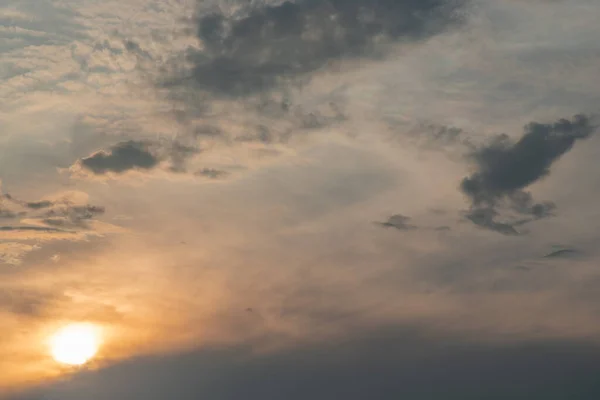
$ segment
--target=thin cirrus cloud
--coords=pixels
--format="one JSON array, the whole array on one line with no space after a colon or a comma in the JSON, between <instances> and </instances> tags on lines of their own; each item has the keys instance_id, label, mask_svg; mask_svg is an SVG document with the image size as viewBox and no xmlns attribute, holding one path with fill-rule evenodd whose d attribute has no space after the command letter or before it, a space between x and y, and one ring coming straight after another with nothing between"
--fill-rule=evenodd
<instances>
[{"instance_id":1,"label":"thin cirrus cloud","mask_svg":"<svg viewBox=\"0 0 600 400\"><path fill-rule=\"evenodd\" d=\"M68 193L57 196L53 199L46 199L35 201L24 201L8 193L0 195L0 215L5 222L0 227L0 263L15 265L21 264L23 257L32 251L39 249L41 244L58 240L81 241L90 236L101 235L117 228L109 225L98 224L98 219L106 212L104 207L87 203L85 195Z\"/></svg>"}]
</instances>

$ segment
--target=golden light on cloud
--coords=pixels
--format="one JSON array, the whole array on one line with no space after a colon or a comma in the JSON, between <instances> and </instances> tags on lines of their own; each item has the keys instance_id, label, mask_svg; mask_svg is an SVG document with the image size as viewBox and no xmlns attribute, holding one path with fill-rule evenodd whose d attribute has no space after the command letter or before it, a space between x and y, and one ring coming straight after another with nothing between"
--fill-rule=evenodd
<instances>
[{"instance_id":1,"label":"golden light on cloud","mask_svg":"<svg viewBox=\"0 0 600 400\"><path fill-rule=\"evenodd\" d=\"M100 332L99 328L91 324L70 324L57 331L52 337L50 341L50 349L52 356L56 362L63 364L75 366L83 365L90 361L98 352L101 342Z\"/></svg>"}]
</instances>

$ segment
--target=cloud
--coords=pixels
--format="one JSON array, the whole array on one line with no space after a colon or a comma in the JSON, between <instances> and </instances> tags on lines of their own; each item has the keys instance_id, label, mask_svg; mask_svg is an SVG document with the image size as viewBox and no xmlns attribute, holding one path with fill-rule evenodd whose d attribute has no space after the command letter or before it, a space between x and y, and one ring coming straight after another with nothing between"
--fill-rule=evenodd
<instances>
[{"instance_id":1,"label":"cloud","mask_svg":"<svg viewBox=\"0 0 600 400\"><path fill-rule=\"evenodd\" d=\"M22 222L25 221L29 222L40 221L50 227L30 226L8 226L0 227L4 231L17 230L24 231L28 230L35 231L55 231L57 226L85 227L85 221L91 220L97 216L104 214L106 208L96 205L79 203L68 194L52 200L47 199L31 202L20 200L7 193L1 197L24 209L20 211L13 211L8 209L2 210L7 218L20 218Z\"/></svg>"},{"instance_id":2,"label":"cloud","mask_svg":"<svg viewBox=\"0 0 600 400\"><path fill-rule=\"evenodd\" d=\"M171 166L170 164L169 169L173 172L186 172L186 164L187 160L199 152L199 151L196 147L184 145L184 144L174 141L171 145L167 152L167 156L170 160Z\"/></svg>"},{"instance_id":3,"label":"cloud","mask_svg":"<svg viewBox=\"0 0 600 400\"><path fill-rule=\"evenodd\" d=\"M229 175L230 174L226 171L220 170L212 168L203 168L203 169L196 171L194 175L199 176L205 177L211 179L220 179L225 177Z\"/></svg>"},{"instance_id":4,"label":"cloud","mask_svg":"<svg viewBox=\"0 0 600 400\"><path fill-rule=\"evenodd\" d=\"M64 230L49 227L31 226L0 226L0 231L29 231L50 232L64 232Z\"/></svg>"},{"instance_id":5,"label":"cloud","mask_svg":"<svg viewBox=\"0 0 600 400\"><path fill-rule=\"evenodd\" d=\"M16 265L21 265L23 256L32 251L36 250L38 247L30 244L15 242L5 242L0 244L0 264L5 264L17 266Z\"/></svg>"},{"instance_id":6,"label":"cloud","mask_svg":"<svg viewBox=\"0 0 600 400\"><path fill-rule=\"evenodd\" d=\"M470 149L473 147L471 139L465 131L459 128L450 126L446 126L429 122L423 122L419 121L412 127L407 130L400 121L388 117L386 122L388 123L389 127L393 134L393 138L403 141L408 140L424 150L430 150L455 149L461 146Z\"/></svg>"},{"instance_id":7,"label":"cloud","mask_svg":"<svg viewBox=\"0 0 600 400\"><path fill-rule=\"evenodd\" d=\"M468 1L453 0L299 0L250 7L241 15L227 15L221 11L200 14L197 20L197 34L204 46L203 50L189 54L193 67L191 76L201 89L224 95L245 95L271 89L282 80L304 75L324 67L332 60L347 58L381 56L384 43L422 40L442 32L462 21L461 9Z\"/></svg>"},{"instance_id":8,"label":"cloud","mask_svg":"<svg viewBox=\"0 0 600 400\"><path fill-rule=\"evenodd\" d=\"M147 51L143 50L139 44L136 42L128 39L123 41L124 46L127 51L135 54L141 57L149 59L152 59L152 57Z\"/></svg>"},{"instance_id":9,"label":"cloud","mask_svg":"<svg viewBox=\"0 0 600 400\"><path fill-rule=\"evenodd\" d=\"M148 143L144 142L130 140L114 145L108 152L102 151L98 152L88 157L80 159L82 167L89 170L95 174L103 174L110 172L121 173L133 169L151 169L158 165L159 161L157 157L150 153Z\"/></svg>"},{"instance_id":10,"label":"cloud","mask_svg":"<svg viewBox=\"0 0 600 400\"><path fill-rule=\"evenodd\" d=\"M87 204L86 205L66 206L61 207L50 210L43 215L43 221L46 225L61 227L73 227L88 228L86 222L100 215L104 214L105 210L103 207Z\"/></svg>"},{"instance_id":11,"label":"cloud","mask_svg":"<svg viewBox=\"0 0 600 400\"><path fill-rule=\"evenodd\" d=\"M87 195L80 192L68 192L60 195L37 201L23 201L8 193L1 195L0 200L9 200L0 211L0 217L7 220L6 224L0 226L0 263L15 265L21 264L25 255L34 250L40 249L39 243L57 240L82 240L89 236L118 231L117 227L99 222L96 218L105 213L105 208L100 206L87 203Z\"/></svg>"},{"instance_id":12,"label":"cloud","mask_svg":"<svg viewBox=\"0 0 600 400\"><path fill-rule=\"evenodd\" d=\"M379 222L380 225L387 228L393 228L404 231L409 230L414 230L418 226L410 224L411 218L400 214L390 216L386 222Z\"/></svg>"},{"instance_id":13,"label":"cloud","mask_svg":"<svg viewBox=\"0 0 600 400\"><path fill-rule=\"evenodd\" d=\"M524 135L515 143L505 134L497 136L491 143L477 149L470 155L476 167L476 172L462 180L460 187L463 193L469 198L471 205L466 217L477 225L505 234L512 235L520 234L516 227L534 220L550 216L555 208L554 204L550 202L535 203L530 193L525 191L527 187L549 175L551 166L573 147L578 140L587 138L595 132L596 128L586 115L576 115L571 120L561 119L554 123L547 124L534 122L526 126ZM500 222L495 219L503 207L517 214L518 218L511 222Z\"/></svg>"},{"instance_id":14,"label":"cloud","mask_svg":"<svg viewBox=\"0 0 600 400\"><path fill-rule=\"evenodd\" d=\"M31 202L26 203L27 208L34 209L39 209L51 207L53 203L47 200L41 200L43 201Z\"/></svg>"},{"instance_id":15,"label":"cloud","mask_svg":"<svg viewBox=\"0 0 600 400\"><path fill-rule=\"evenodd\" d=\"M80 159L78 163L82 169L89 171L95 175L104 175L110 173L120 174L132 170L150 170L158 167L161 162L167 160L170 162L168 169L173 172L186 172L186 161L191 157L200 151L192 146L188 146L176 141L169 142L163 141L143 141L129 140L127 141L119 142L108 149L97 152L88 157Z\"/></svg>"},{"instance_id":16,"label":"cloud","mask_svg":"<svg viewBox=\"0 0 600 400\"><path fill-rule=\"evenodd\" d=\"M558 249L551 252L543 256L543 258L551 259L566 258L568 259L582 254L579 250L571 248L561 248L563 249Z\"/></svg>"},{"instance_id":17,"label":"cloud","mask_svg":"<svg viewBox=\"0 0 600 400\"><path fill-rule=\"evenodd\" d=\"M495 218L500 214L492 208L476 208L470 210L465 217L476 225L502 234L507 235L520 235L519 231L515 228L514 224L499 222L495 221Z\"/></svg>"},{"instance_id":18,"label":"cloud","mask_svg":"<svg viewBox=\"0 0 600 400\"><path fill-rule=\"evenodd\" d=\"M18 214L15 213L11 211L3 209L0 209L0 219L12 219L18 217Z\"/></svg>"},{"instance_id":19,"label":"cloud","mask_svg":"<svg viewBox=\"0 0 600 400\"><path fill-rule=\"evenodd\" d=\"M37 210L51 207L54 203L49 200L42 200L31 202L26 202L15 198L11 195L7 193L1 196L10 201L23 207L28 209Z\"/></svg>"}]
</instances>

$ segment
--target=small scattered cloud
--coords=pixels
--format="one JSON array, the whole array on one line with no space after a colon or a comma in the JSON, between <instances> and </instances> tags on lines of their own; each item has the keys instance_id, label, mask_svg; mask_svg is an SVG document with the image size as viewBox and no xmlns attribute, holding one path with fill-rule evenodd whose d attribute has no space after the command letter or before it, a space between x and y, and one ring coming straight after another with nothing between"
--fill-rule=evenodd
<instances>
[{"instance_id":1,"label":"small scattered cloud","mask_svg":"<svg viewBox=\"0 0 600 400\"><path fill-rule=\"evenodd\" d=\"M42 221L47 225L65 228L66 227L71 227L88 228L86 222L93 219L98 216L104 214L105 210L103 207L87 204L85 205L70 206L68 205L54 208L43 214Z\"/></svg>"},{"instance_id":2,"label":"small scattered cloud","mask_svg":"<svg viewBox=\"0 0 600 400\"><path fill-rule=\"evenodd\" d=\"M229 172L212 168L204 168L195 172L195 175L211 179L221 179L227 177L229 174Z\"/></svg>"},{"instance_id":3,"label":"small scattered cloud","mask_svg":"<svg viewBox=\"0 0 600 400\"><path fill-rule=\"evenodd\" d=\"M461 182L460 189L470 200L471 206L465 217L477 225L507 235L519 235L517 227L531 221L551 216L556 206L551 202L535 202L531 194L524 190L531 185L549 175L551 166L573 147L578 140L586 139L594 133L597 128L587 115L576 115L571 120L561 119L554 123L531 123L525 127L525 134L515 143L505 134L495 137L491 143L474 150L470 156L477 170ZM502 209L510 211L518 216L514 221L497 221Z\"/></svg>"},{"instance_id":4,"label":"small scattered cloud","mask_svg":"<svg viewBox=\"0 0 600 400\"><path fill-rule=\"evenodd\" d=\"M386 228L393 228L404 231L417 229L417 226L410 223L411 218L400 214L396 214L389 217L387 221L383 222L378 222L378 224Z\"/></svg>"},{"instance_id":5,"label":"small scattered cloud","mask_svg":"<svg viewBox=\"0 0 600 400\"><path fill-rule=\"evenodd\" d=\"M83 158L80 160L82 167L98 175L105 174L109 172L120 173L133 169L151 169L158 165L159 159L151 153L147 142L130 140L116 144L107 151L100 151L88 157Z\"/></svg>"},{"instance_id":6,"label":"small scattered cloud","mask_svg":"<svg viewBox=\"0 0 600 400\"><path fill-rule=\"evenodd\" d=\"M572 248L559 248L543 256L543 258L550 259L567 258L571 258L582 254L579 250Z\"/></svg>"},{"instance_id":7,"label":"small scattered cloud","mask_svg":"<svg viewBox=\"0 0 600 400\"><path fill-rule=\"evenodd\" d=\"M41 200L43 201L31 202L26 203L26 207L32 209L40 209L52 207L53 203L47 200Z\"/></svg>"},{"instance_id":8,"label":"small scattered cloud","mask_svg":"<svg viewBox=\"0 0 600 400\"><path fill-rule=\"evenodd\" d=\"M139 43L129 39L127 39L122 42L124 46L127 51L145 59L152 59L152 55L142 48Z\"/></svg>"},{"instance_id":9,"label":"small scattered cloud","mask_svg":"<svg viewBox=\"0 0 600 400\"><path fill-rule=\"evenodd\" d=\"M102 150L81 159L76 164L82 169L95 175L120 174L133 170L148 171L158 167L164 161L168 162L168 170L172 172L186 172L186 164L187 160L199 152L198 148L186 145L177 141L144 141L128 140L116 144L112 146L107 150Z\"/></svg>"}]
</instances>

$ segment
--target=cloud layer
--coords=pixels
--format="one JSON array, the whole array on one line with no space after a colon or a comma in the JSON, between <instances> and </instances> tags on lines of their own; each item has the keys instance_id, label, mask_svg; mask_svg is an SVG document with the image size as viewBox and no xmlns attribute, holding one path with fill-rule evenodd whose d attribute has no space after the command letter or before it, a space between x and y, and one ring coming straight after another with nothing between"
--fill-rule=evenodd
<instances>
[{"instance_id":1,"label":"cloud layer","mask_svg":"<svg viewBox=\"0 0 600 400\"><path fill-rule=\"evenodd\" d=\"M144 398L411 398L595 398L600 273L599 232L600 175L593 168L600 156L600 136L593 134L600 101L600 31L597 0L541 1L489 0L3 0L0 13L0 174L5 192L0 202L0 390L67 377L57 385L43 385L33 398L63 399ZM82 374L56 364L47 353L47 338L66 323L93 322L106 333L99 355Z\"/></svg>"},{"instance_id":2,"label":"cloud layer","mask_svg":"<svg viewBox=\"0 0 600 400\"><path fill-rule=\"evenodd\" d=\"M337 399L360 400L367 398L390 400L407 397L413 400L456 399L524 400L534 398L559 400L565 398L592 399L599 395L593 366L600 352L595 344L559 341L488 344L436 336L416 329L389 328L355 335L342 341L327 341L317 344L282 350L274 354L261 354L244 345L229 350L218 349L131 360L102 371L93 371L70 383L59 384L39 391L51 400L73 400L92 392L95 400L108 400L116 397L137 400L157 400L168 398L191 400L203 396L218 400L258 399L271 400L281 399L302 400L309 398L317 400ZM40 395L33 391L13 398L17 400L32 400Z\"/></svg>"}]
</instances>

